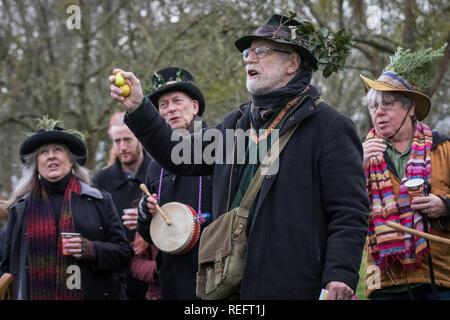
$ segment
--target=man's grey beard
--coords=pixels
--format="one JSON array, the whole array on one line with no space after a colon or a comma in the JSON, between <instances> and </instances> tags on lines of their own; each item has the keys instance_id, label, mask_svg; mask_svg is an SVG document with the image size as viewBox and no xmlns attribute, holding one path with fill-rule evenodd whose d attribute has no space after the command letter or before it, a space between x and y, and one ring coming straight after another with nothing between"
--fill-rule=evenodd
<instances>
[{"instance_id":1,"label":"man's grey beard","mask_svg":"<svg viewBox=\"0 0 450 320\"><path fill-rule=\"evenodd\" d=\"M261 94L269 92L285 86L286 84L284 80L284 77L278 74L274 74L270 79L270 81L269 82L267 78L252 82L251 80L247 79L246 82L246 87L248 92L252 94Z\"/></svg>"}]
</instances>

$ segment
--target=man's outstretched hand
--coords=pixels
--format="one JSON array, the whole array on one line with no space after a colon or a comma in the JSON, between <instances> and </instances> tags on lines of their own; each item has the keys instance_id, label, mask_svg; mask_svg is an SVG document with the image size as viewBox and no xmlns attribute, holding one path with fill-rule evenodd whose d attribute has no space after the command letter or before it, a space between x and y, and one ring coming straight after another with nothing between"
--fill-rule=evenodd
<instances>
[{"instance_id":1,"label":"man's outstretched hand","mask_svg":"<svg viewBox=\"0 0 450 320\"><path fill-rule=\"evenodd\" d=\"M111 83L110 88L110 92L111 98L121 103L127 112L131 112L135 110L142 103L143 97L143 93L141 85L139 79L131 72L127 72L120 69L114 69L113 74L108 78ZM125 80L125 84L130 85L130 95L126 98L122 96L123 91L121 90L119 86L115 85L115 75L120 72Z\"/></svg>"}]
</instances>

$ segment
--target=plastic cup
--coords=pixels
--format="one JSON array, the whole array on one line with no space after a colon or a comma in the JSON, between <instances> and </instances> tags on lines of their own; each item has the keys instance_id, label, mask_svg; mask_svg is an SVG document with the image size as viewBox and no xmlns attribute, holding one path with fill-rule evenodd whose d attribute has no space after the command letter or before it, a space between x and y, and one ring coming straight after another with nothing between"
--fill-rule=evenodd
<instances>
[{"instance_id":1,"label":"plastic cup","mask_svg":"<svg viewBox=\"0 0 450 320\"><path fill-rule=\"evenodd\" d=\"M65 245L69 242L67 241L71 238L77 237L79 237L82 235L79 233L73 233L61 232L62 246L62 251L63 255L70 255L72 254L67 251L69 250L65 248Z\"/></svg>"},{"instance_id":2,"label":"plastic cup","mask_svg":"<svg viewBox=\"0 0 450 320\"><path fill-rule=\"evenodd\" d=\"M405 182L405 186L408 190L410 201L411 203L414 198L424 196L424 185L425 181L422 179L418 178L416 179L412 179Z\"/></svg>"}]
</instances>

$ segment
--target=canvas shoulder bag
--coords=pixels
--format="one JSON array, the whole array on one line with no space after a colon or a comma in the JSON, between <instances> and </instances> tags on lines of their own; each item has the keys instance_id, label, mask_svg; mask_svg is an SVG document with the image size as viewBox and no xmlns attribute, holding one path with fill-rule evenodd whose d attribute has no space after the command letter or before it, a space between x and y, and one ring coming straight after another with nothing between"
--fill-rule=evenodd
<instances>
[{"instance_id":1,"label":"canvas shoulder bag","mask_svg":"<svg viewBox=\"0 0 450 320\"><path fill-rule=\"evenodd\" d=\"M298 124L289 128L278 140L278 148L271 147L261 164L251 182L239 206L223 214L216 220L204 229L200 238L198 260L198 265L196 293L198 297L208 300L216 300L225 299L234 294L239 292L245 268L246 258L247 240L246 231L248 215L251 208L256 198L265 176L263 172L269 169L274 160L270 156L271 152L277 152L276 160L293 133L298 126Z\"/></svg>"}]
</instances>

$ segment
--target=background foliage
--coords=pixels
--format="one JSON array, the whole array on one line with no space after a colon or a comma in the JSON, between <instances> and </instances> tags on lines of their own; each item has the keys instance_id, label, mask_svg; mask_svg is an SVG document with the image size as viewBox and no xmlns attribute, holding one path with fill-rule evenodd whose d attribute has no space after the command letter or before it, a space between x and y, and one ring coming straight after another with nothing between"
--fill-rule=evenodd
<instances>
[{"instance_id":1,"label":"background foliage","mask_svg":"<svg viewBox=\"0 0 450 320\"><path fill-rule=\"evenodd\" d=\"M430 46L436 48L450 41L450 5L446 0L339 0L335 1L315 0L189 0L112 0L104 1L72 0L0 0L0 151L2 158L0 165L0 196L6 198L20 173L18 147L25 137L25 133L33 130L34 119L45 114L63 120L67 128L74 128L84 133L90 154L88 166L92 171L97 171L106 163L110 144L107 134L109 116L121 107L110 99L108 77L114 67L133 71L149 91L152 73L167 66L182 66L192 72L207 101L204 117L209 124L215 124L227 113L249 99L245 86L244 64L239 53L234 47L234 41L242 35L251 33L273 13L296 12L299 20L308 19L318 30L326 26L335 32L342 28L355 35L355 44L344 66L344 70L325 79L320 72L316 73L313 80L320 90L324 99L354 121L362 139L370 128L368 113L362 105L363 85L359 77L360 73L375 79L381 73L397 46L414 49ZM448 99L450 78L448 70L450 51L448 46L439 66L439 72L427 93L432 97L432 110L425 123L450 135L450 120ZM65 11L73 3L81 8L81 29L69 30L66 24L69 15Z\"/></svg>"}]
</instances>

